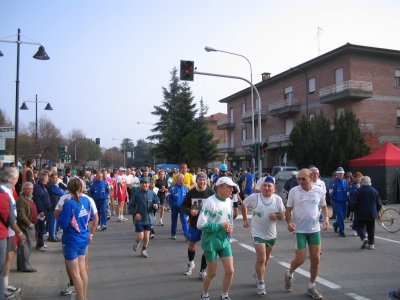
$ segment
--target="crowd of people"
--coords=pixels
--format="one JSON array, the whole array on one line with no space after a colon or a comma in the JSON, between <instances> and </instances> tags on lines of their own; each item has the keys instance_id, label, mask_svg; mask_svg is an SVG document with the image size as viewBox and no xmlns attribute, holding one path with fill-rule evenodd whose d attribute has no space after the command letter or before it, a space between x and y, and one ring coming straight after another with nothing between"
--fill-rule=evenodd
<instances>
[{"instance_id":1,"label":"crowd of people","mask_svg":"<svg viewBox=\"0 0 400 300\"><path fill-rule=\"evenodd\" d=\"M0 173L0 271L3 275L0 285L4 292L4 299L14 299L21 289L9 283L10 268L15 253L17 253L17 271L32 273L38 272L30 263L31 250L35 248L44 253L47 247L45 241L52 243L62 242L66 269L70 281L66 289L60 293L65 296L75 293L75 300L86 300L88 285L88 245L92 243L96 231L107 230L107 221L115 215L117 222L126 222L129 214L133 217L136 235L133 250L138 251L141 245L140 256L147 259L149 242L155 237L154 224L159 211L159 226L164 226L163 219L165 210L171 211L171 240L177 240L178 222L179 217L184 238L188 243L188 261L184 274L190 276L195 268L195 252L200 241L202 250L199 276L203 281L203 290L200 299L210 300L209 290L217 271L217 256L221 260L224 272L220 300L230 299L228 294L234 273L234 263L231 245L234 223L240 204L244 228L250 228L256 255L253 277L257 287L257 294L266 295L265 278L266 268L277 241L276 222L286 220L288 231L293 233L295 244L295 256L284 276L284 288L291 292L295 270L305 262L307 256L306 249L308 244L310 263L310 281L305 293L314 299L323 299L315 284L320 264L321 250L321 230L329 229L329 221L325 184L320 178L319 170L315 166L292 172L292 176L285 185L287 192L287 204L276 194L275 178L265 173L257 182L250 167L239 176L230 172L225 164L213 170L191 169L184 163L178 169L156 170L146 167L139 169L134 168L104 169L90 171L52 168L46 165L39 172L35 172L33 159L28 159L22 173L13 165ZM332 224L335 232L345 238L344 219L353 219L352 228L354 233L362 240L361 249L374 249L375 218L379 218L381 204L378 192L371 185L371 179L358 172L353 175L339 167L329 187L329 194L335 210L336 221ZM399 291L390 291L389 299L398 299ZM249 222L248 213L252 215Z\"/></svg>"}]
</instances>

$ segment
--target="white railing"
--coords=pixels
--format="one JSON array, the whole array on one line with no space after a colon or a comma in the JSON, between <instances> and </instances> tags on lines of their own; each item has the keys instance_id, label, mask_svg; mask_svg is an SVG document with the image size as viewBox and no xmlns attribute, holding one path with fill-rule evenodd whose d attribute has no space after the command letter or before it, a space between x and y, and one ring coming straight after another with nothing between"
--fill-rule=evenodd
<instances>
[{"instance_id":1,"label":"white railing","mask_svg":"<svg viewBox=\"0 0 400 300\"><path fill-rule=\"evenodd\" d=\"M226 118L228 119L218 120L217 122L217 126L220 126L226 124L234 123L234 118Z\"/></svg>"},{"instance_id":2,"label":"white railing","mask_svg":"<svg viewBox=\"0 0 400 300\"><path fill-rule=\"evenodd\" d=\"M345 90L356 90L372 92L372 83L370 82L366 82L350 80L351 81L346 81L340 84L338 84L330 86L320 89L319 94L320 98L321 97L333 94L344 91Z\"/></svg>"},{"instance_id":3,"label":"white railing","mask_svg":"<svg viewBox=\"0 0 400 300\"><path fill-rule=\"evenodd\" d=\"M221 143L217 145L217 149L221 149L234 148L234 144L232 143Z\"/></svg>"},{"instance_id":4,"label":"white railing","mask_svg":"<svg viewBox=\"0 0 400 300\"><path fill-rule=\"evenodd\" d=\"M289 139L289 135L285 134L280 134L278 135L274 135L269 137L269 143L288 141Z\"/></svg>"},{"instance_id":5,"label":"white railing","mask_svg":"<svg viewBox=\"0 0 400 300\"><path fill-rule=\"evenodd\" d=\"M252 111L250 110L251 111L246 111L246 112L242 114L242 118L244 118L251 117L252 115ZM258 116L258 109L254 110L254 113L255 117ZM267 113L266 110L261 110L261 115L265 115Z\"/></svg>"},{"instance_id":6,"label":"white railing","mask_svg":"<svg viewBox=\"0 0 400 300\"><path fill-rule=\"evenodd\" d=\"M361 131L364 132L372 132L374 128L374 124L360 124L359 126Z\"/></svg>"},{"instance_id":7,"label":"white railing","mask_svg":"<svg viewBox=\"0 0 400 300\"><path fill-rule=\"evenodd\" d=\"M299 105L299 101L297 100L291 99L287 99L285 100L270 104L269 107L269 111L282 108L285 107L295 105Z\"/></svg>"},{"instance_id":8,"label":"white railing","mask_svg":"<svg viewBox=\"0 0 400 300\"><path fill-rule=\"evenodd\" d=\"M253 140L251 139L246 139L248 140L243 140L242 142L242 146L247 146L253 143Z\"/></svg>"}]
</instances>

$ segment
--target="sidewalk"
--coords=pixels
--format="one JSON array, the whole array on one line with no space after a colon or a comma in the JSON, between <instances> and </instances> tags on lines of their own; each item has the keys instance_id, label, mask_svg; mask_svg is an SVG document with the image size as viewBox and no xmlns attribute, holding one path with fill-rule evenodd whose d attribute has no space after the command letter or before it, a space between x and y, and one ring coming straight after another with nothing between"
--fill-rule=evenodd
<instances>
[{"instance_id":1,"label":"sidewalk","mask_svg":"<svg viewBox=\"0 0 400 300\"><path fill-rule=\"evenodd\" d=\"M22 291L18 295L17 299L25 300L32 299L55 299L61 297L60 292L67 287L67 283L69 282L65 267L64 258L62 252L62 246L61 242L56 243L52 242L47 242L45 238L45 243L48 247L45 252L40 252L34 248L32 251L30 260L32 267L39 271L35 273L28 273L18 272L16 269L16 255L14 258L11 267L9 278L9 282L17 287L21 287ZM62 297L64 298L69 300L69 297Z\"/></svg>"}]
</instances>

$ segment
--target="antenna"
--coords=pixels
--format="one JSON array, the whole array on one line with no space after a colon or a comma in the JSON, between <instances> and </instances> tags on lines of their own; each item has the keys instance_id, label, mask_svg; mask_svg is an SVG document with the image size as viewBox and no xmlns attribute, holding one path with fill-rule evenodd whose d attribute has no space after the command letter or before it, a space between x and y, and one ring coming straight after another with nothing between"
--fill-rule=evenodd
<instances>
[{"instance_id":1,"label":"antenna","mask_svg":"<svg viewBox=\"0 0 400 300\"><path fill-rule=\"evenodd\" d=\"M319 56L321 51L320 46L320 36L321 36L323 31L324 31L319 25L317 28L317 33L315 38L318 39L318 56Z\"/></svg>"}]
</instances>

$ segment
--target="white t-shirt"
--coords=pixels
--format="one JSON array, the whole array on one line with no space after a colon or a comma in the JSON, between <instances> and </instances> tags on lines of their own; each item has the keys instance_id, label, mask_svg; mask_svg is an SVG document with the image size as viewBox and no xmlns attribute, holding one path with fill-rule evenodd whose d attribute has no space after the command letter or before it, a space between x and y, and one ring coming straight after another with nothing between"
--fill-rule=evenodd
<instances>
[{"instance_id":1,"label":"white t-shirt","mask_svg":"<svg viewBox=\"0 0 400 300\"><path fill-rule=\"evenodd\" d=\"M319 179L317 179L317 182L312 182L313 185L319 186L322 190L324 194L325 198L326 196L326 186L324 182L325 181L323 181Z\"/></svg>"},{"instance_id":2,"label":"white t-shirt","mask_svg":"<svg viewBox=\"0 0 400 300\"><path fill-rule=\"evenodd\" d=\"M55 209L59 210L58 206L60 205L63 206L66 200L67 200L71 199L71 195L69 193L60 197L60 198ZM85 194L82 194L82 196L88 198L93 209L93 214L99 213L98 212L98 211L95 203L93 199Z\"/></svg>"},{"instance_id":3,"label":"white t-shirt","mask_svg":"<svg viewBox=\"0 0 400 300\"><path fill-rule=\"evenodd\" d=\"M125 181L127 185L131 185L133 182L133 175L131 174L127 175L124 175Z\"/></svg>"},{"instance_id":4,"label":"white t-shirt","mask_svg":"<svg viewBox=\"0 0 400 300\"><path fill-rule=\"evenodd\" d=\"M285 212L285 207L282 200L280 196L273 194L269 197L265 197L260 193L255 193L243 200L243 204L247 208L252 209L251 232L253 238L258 237L267 240L275 239L277 234L276 229L276 221L271 220L269 217L270 212L284 214Z\"/></svg>"},{"instance_id":5,"label":"white t-shirt","mask_svg":"<svg viewBox=\"0 0 400 300\"><path fill-rule=\"evenodd\" d=\"M296 226L296 232L301 233L312 233L320 231L319 216L319 212L318 205L326 206L326 201L322 190L319 186L313 185L310 191L304 191L301 186L297 186L291 189L289 195L287 203L287 207L292 207L292 215L293 222Z\"/></svg>"},{"instance_id":6,"label":"white t-shirt","mask_svg":"<svg viewBox=\"0 0 400 300\"><path fill-rule=\"evenodd\" d=\"M6 186L5 185L1 185L4 191L5 190L7 192L10 197L14 211L15 217L17 217L17 213L16 202L14 198L12 189L10 189ZM15 233L9 226L8 229L8 233L9 237L11 237L15 235Z\"/></svg>"}]
</instances>

